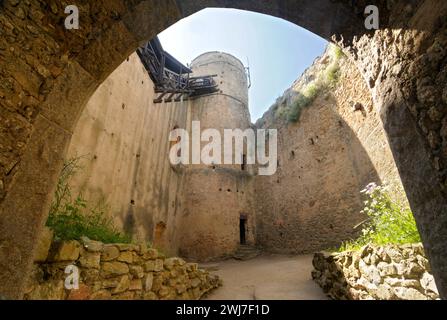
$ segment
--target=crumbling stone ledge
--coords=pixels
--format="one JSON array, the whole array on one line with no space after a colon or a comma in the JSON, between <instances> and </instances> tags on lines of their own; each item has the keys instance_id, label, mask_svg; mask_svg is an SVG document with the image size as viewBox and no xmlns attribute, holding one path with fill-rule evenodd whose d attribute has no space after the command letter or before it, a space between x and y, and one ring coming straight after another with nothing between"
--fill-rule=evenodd
<instances>
[{"instance_id":1,"label":"crumbling stone ledge","mask_svg":"<svg viewBox=\"0 0 447 320\"><path fill-rule=\"evenodd\" d=\"M439 294L435 284L428 260L425 255L422 244L414 244L410 245L395 245L379 246L367 245L358 251L350 251L339 253L330 253L322 252L314 254L312 277L330 298L338 300L434 300L439 299Z\"/></svg>"},{"instance_id":2,"label":"crumbling stone ledge","mask_svg":"<svg viewBox=\"0 0 447 320\"><path fill-rule=\"evenodd\" d=\"M188 300L199 299L208 292L221 285L221 281L217 276L211 275L206 271L199 269L197 263L187 263L181 258L166 258L158 251L145 245L125 244L105 244L85 238L81 241L73 241L53 242L45 258L37 257L32 274L29 279L24 299L32 300L107 300L111 299L126 300L134 299L139 300L177 299ZM64 271L69 264L77 267L79 271L79 290L66 290L65 281L68 275Z\"/></svg>"}]
</instances>

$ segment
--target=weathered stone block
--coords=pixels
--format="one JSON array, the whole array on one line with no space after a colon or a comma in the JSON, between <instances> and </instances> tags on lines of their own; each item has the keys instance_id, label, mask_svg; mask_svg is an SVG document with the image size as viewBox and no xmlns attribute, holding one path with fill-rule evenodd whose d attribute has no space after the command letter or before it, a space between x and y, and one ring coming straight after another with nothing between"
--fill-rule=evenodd
<instances>
[{"instance_id":1,"label":"weathered stone block","mask_svg":"<svg viewBox=\"0 0 447 320\"><path fill-rule=\"evenodd\" d=\"M144 270L142 266L136 265L130 265L129 268L130 274L135 278L143 278L144 276Z\"/></svg>"},{"instance_id":2,"label":"weathered stone block","mask_svg":"<svg viewBox=\"0 0 447 320\"><path fill-rule=\"evenodd\" d=\"M129 251L124 251L123 253L122 251L117 259L118 261L125 262L131 264L133 261L133 252Z\"/></svg>"},{"instance_id":3,"label":"weathered stone block","mask_svg":"<svg viewBox=\"0 0 447 320\"><path fill-rule=\"evenodd\" d=\"M104 245L102 242L91 240L90 239L86 237L82 237L81 239L81 243L82 243L84 248L88 251L93 252L102 252L103 250Z\"/></svg>"},{"instance_id":4,"label":"weathered stone block","mask_svg":"<svg viewBox=\"0 0 447 320\"><path fill-rule=\"evenodd\" d=\"M114 277L116 278L111 278L103 280L102 283L102 288L106 289L115 288L116 288L121 280L121 277Z\"/></svg>"},{"instance_id":5,"label":"weathered stone block","mask_svg":"<svg viewBox=\"0 0 447 320\"><path fill-rule=\"evenodd\" d=\"M147 261L144 265L144 271L148 272L152 272L153 271L158 272L163 271L163 260L159 259L155 260L153 260Z\"/></svg>"},{"instance_id":6,"label":"weathered stone block","mask_svg":"<svg viewBox=\"0 0 447 320\"><path fill-rule=\"evenodd\" d=\"M100 271L99 269L91 268L82 268L81 271L81 277L82 279L85 283L90 285L91 284L97 282L100 277Z\"/></svg>"},{"instance_id":7,"label":"weathered stone block","mask_svg":"<svg viewBox=\"0 0 447 320\"><path fill-rule=\"evenodd\" d=\"M393 287L398 287L411 288L420 289L421 287L420 283L419 281L414 279L394 278L385 278L384 281L387 284Z\"/></svg>"},{"instance_id":8,"label":"weathered stone block","mask_svg":"<svg viewBox=\"0 0 447 320\"><path fill-rule=\"evenodd\" d=\"M419 264L412 262L410 262L404 269L404 276L408 278L413 278L418 279L422 276L425 271L423 267L422 268Z\"/></svg>"},{"instance_id":9,"label":"weathered stone block","mask_svg":"<svg viewBox=\"0 0 447 320\"><path fill-rule=\"evenodd\" d=\"M429 274L430 273L425 272L422 277L420 281L420 283L422 287L425 291L430 291L436 294L436 295L440 295L439 294L433 275Z\"/></svg>"},{"instance_id":10,"label":"weathered stone block","mask_svg":"<svg viewBox=\"0 0 447 320\"><path fill-rule=\"evenodd\" d=\"M191 286L194 288L198 287L201 283L201 280L199 278L195 278L191 280Z\"/></svg>"},{"instance_id":11,"label":"weathered stone block","mask_svg":"<svg viewBox=\"0 0 447 320\"><path fill-rule=\"evenodd\" d=\"M182 293L186 292L187 288L185 284L178 284L174 287L175 289L178 294L182 294Z\"/></svg>"},{"instance_id":12,"label":"weathered stone block","mask_svg":"<svg viewBox=\"0 0 447 320\"><path fill-rule=\"evenodd\" d=\"M176 295L176 293L174 289L169 287L163 286L158 290L158 295L161 299L170 300L175 299Z\"/></svg>"},{"instance_id":13,"label":"weathered stone block","mask_svg":"<svg viewBox=\"0 0 447 320\"><path fill-rule=\"evenodd\" d=\"M400 299L405 300L427 300L427 297L417 290L413 288L396 287L394 290L395 295Z\"/></svg>"},{"instance_id":14,"label":"weathered stone block","mask_svg":"<svg viewBox=\"0 0 447 320\"><path fill-rule=\"evenodd\" d=\"M182 266L185 265L185 261L183 259L175 257L171 258L169 258L165 259L164 264L164 266L167 270L171 270L178 266Z\"/></svg>"},{"instance_id":15,"label":"weathered stone block","mask_svg":"<svg viewBox=\"0 0 447 320\"><path fill-rule=\"evenodd\" d=\"M153 261L147 261L144 265L144 271L147 272L151 272L155 271L155 260L151 260Z\"/></svg>"},{"instance_id":16,"label":"weathered stone block","mask_svg":"<svg viewBox=\"0 0 447 320\"><path fill-rule=\"evenodd\" d=\"M140 255L136 252L132 252L132 255L133 259L132 257L133 262L131 262L135 265L141 265L143 264L145 260L143 259L141 255Z\"/></svg>"},{"instance_id":17,"label":"weathered stone block","mask_svg":"<svg viewBox=\"0 0 447 320\"><path fill-rule=\"evenodd\" d=\"M186 263L186 270L189 272L194 272L198 270L198 264L196 263ZM318 268L317 269L318 271Z\"/></svg>"},{"instance_id":18,"label":"weathered stone block","mask_svg":"<svg viewBox=\"0 0 447 320\"><path fill-rule=\"evenodd\" d=\"M418 255L416 256L417 262L425 271L431 272L431 268L428 259L427 260L424 256Z\"/></svg>"},{"instance_id":19,"label":"weathered stone block","mask_svg":"<svg viewBox=\"0 0 447 320\"><path fill-rule=\"evenodd\" d=\"M26 297L30 300L64 300L65 296L64 281L60 280L52 280L42 284L38 286Z\"/></svg>"},{"instance_id":20,"label":"weathered stone block","mask_svg":"<svg viewBox=\"0 0 447 320\"><path fill-rule=\"evenodd\" d=\"M159 275L154 275L152 287L151 291L158 292L163 285L164 281L163 277Z\"/></svg>"},{"instance_id":21,"label":"weathered stone block","mask_svg":"<svg viewBox=\"0 0 447 320\"><path fill-rule=\"evenodd\" d=\"M84 250L81 254L79 261L79 262L82 267L89 268L99 269L100 267L100 263L101 253L99 252L89 252Z\"/></svg>"},{"instance_id":22,"label":"weathered stone block","mask_svg":"<svg viewBox=\"0 0 447 320\"><path fill-rule=\"evenodd\" d=\"M101 260L104 261L111 261L119 257L120 253L119 249L114 245L105 245L103 249L103 252L101 256Z\"/></svg>"},{"instance_id":23,"label":"weathered stone block","mask_svg":"<svg viewBox=\"0 0 447 320\"><path fill-rule=\"evenodd\" d=\"M111 292L107 290L101 290L96 292L95 292L91 294L90 299L93 300L110 300L112 297Z\"/></svg>"},{"instance_id":24,"label":"weathered stone block","mask_svg":"<svg viewBox=\"0 0 447 320\"><path fill-rule=\"evenodd\" d=\"M50 254L50 261L58 262L59 261L75 261L79 258L81 245L76 241L61 241L63 242L55 243L55 244Z\"/></svg>"},{"instance_id":25,"label":"weathered stone block","mask_svg":"<svg viewBox=\"0 0 447 320\"><path fill-rule=\"evenodd\" d=\"M109 276L114 276L121 275L129 273L129 268L127 264L120 262L107 262L103 263L102 268L103 273L106 277Z\"/></svg>"},{"instance_id":26,"label":"weathered stone block","mask_svg":"<svg viewBox=\"0 0 447 320\"><path fill-rule=\"evenodd\" d=\"M393 264L389 264L385 262L380 262L377 266L381 276L383 277L386 276L390 276L397 275L397 269L395 265Z\"/></svg>"},{"instance_id":27,"label":"weathered stone block","mask_svg":"<svg viewBox=\"0 0 447 320\"><path fill-rule=\"evenodd\" d=\"M404 258L402 254L397 248L393 247L388 247L385 249L387 254L391 259L393 262L397 263L401 262L403 258Z\"/></svg>"},{"instance_id":28,"label":"weathered stone block","mask_svg":"<svg viewBox=\"0 0 447 320\"><path fill-rule=\"evenodd\" d=\"M130 280L129 290L134 291L144 290L143 289L143 285L141 279Z\"/></svg>"},{"instance_id":29,"label":"weathered stone block","mask_svg":"<svg viewBox=\"0 0 447 320\"><path fill-rule=\"evenodd\" d=\"M151 291L153 286L154 278L154 277L153 273L147 273L144 279L144 290L149 291Z\"/></svg>"},{"instance_id":30,"label":"weathered stone block","mask_svg":"<svg viewBox=\"0 0 447 320\"><path fill-rule=\"evenodd\" d=\"M377 299L382 300L392 300L395 296L394 297L394 292L392 288L388 285L383 284L379 285L376 291L376 295Z\"/></svg>"},{"instance_id":31,"label":"weathered stone block","mask_svg":"<svg viewBox=\"0 0 447 320\"><path fill-rule=\"evenodd\" d=\"M203 294L203 291L198 287L197 287L192 290L192 294L193 298L197 300L200 299Z\"/></svg>"},{"instance_id":32,"label":"weathered stone block","mask_svg":"<svg viewBox=\"0 0 447 320\"><path fill-rule=\"evenodd\" d=\"M120 279L117 286L112 290L112 294L116 294L124 292L129 289L130 285L130 280L128 275L125 275L120 278Z\"/></svg>"},{"instance_id":33,"label":"weathered stone block","mask_svg":"<svg viewBox=\"0 0 447 320\"><path fill-rule=\"evenodd\" d=\"M363 277L365 278L376 285L380 284L381 282L381 276L379 271L375 266L371 265L366 265L362 259L359 263L359 269Z\"/></svg>"}]
</instances>

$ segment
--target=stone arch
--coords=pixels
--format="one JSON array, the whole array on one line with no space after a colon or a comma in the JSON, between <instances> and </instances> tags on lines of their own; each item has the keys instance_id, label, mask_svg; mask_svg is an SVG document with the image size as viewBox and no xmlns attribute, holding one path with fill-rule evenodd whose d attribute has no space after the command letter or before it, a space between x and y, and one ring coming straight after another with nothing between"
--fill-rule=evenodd
<instances>
[{"instance_id":1,"label":"stone arch","mask_svg":"<svg viewBox=\"0 0 447 320\"><path fill-rule=\"evenodd\" d=\"M380 110L401 177L423 238L441 295L447 297L447 203L446 199L447 175L447 154L444 150L443 115L440 110L431 111L438 101L444 108L447 104L447 92L438 89L447 83L446 56L447 5L444 1L420 0L410 4L402 0L397 0L389 9L385 0L371 1L380 7L381 29L372 33L364 30L362 13L366 1L330 0L325 1L303 0L278 0L272 1L242 0L131 0L71 1L79 6L81 19L81 30L65 30L63 26L64 16L63 2L55 1L19 1L5 0L0 2L0 52L2 67L0 74L0 95L2 131L0 135L2 150L0 202L0 294L19 299L23 291L26 275L31 265L35 243L49 207L53 190L74 125L87 101L102 81L143 42L149 39L183 17L207 7L225 7L249 10L282 18L299 25L325 38L337 41L356 62L372 91L375 103Z\"/></svg>"}]
</instances>

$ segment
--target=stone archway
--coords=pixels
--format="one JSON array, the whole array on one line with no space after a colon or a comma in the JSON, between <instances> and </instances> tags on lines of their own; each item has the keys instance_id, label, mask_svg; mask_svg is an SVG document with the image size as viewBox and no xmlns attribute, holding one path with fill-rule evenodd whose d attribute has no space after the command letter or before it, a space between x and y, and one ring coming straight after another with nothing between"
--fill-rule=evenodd
<instances>
[{"instance_id":1,"label":"stone archway","mask_svg":"<svg viewBox=\"0 0 447 320\"><path fill-rule=\"evenodd\" d=\"M364 30L362 13L366 3L343 0L277 0L273 1L237 0L137 0L65 1L29 1L5 0L0 3L0 55L2 59L0 73L0 119L2 126L0 137L0 295L19 299L32 261L35 243L46 216L56 180L75 124L89 98L102 81L144 41L149 39L183 17L210 6L239 8L268 14L289 20L325 38L339 43L354 60L371 89L376 106L380 109L393 153L428 254L441 296L447 297L447 190L447 118L444 110L447 105L447 92L444 88L447 82L447 2L432 0L421 0L410 4L402 0L396 0L389 9L386 5L389 1L373 1L380 7L381 29L372 33ZM64 30L64 6L75 3L80 8L81 30Z\"/></svg>"}]
</instances>

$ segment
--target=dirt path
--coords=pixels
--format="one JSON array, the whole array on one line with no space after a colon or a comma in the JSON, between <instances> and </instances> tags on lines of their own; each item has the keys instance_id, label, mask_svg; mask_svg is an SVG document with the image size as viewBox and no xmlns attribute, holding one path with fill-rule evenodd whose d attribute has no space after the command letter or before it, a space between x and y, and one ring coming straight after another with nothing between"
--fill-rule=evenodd
<instances>
[{"instance_id":1,"label":"dirt path","mask_svg":"<svg viewBox=\"0 0 447 320\"><path fill-rule=\"evenodd\" d=\"M298 256L268 255L246 261L228 260L214 264L219 270L211 272L223 278L224 285L210 294L206 299L211 300L227 299L232 300L260 300L264 299L283 300L318 300L327 299L322 290L315 284L311 278L312 262L312 255Z\"/></svg>"}]
</instances>

